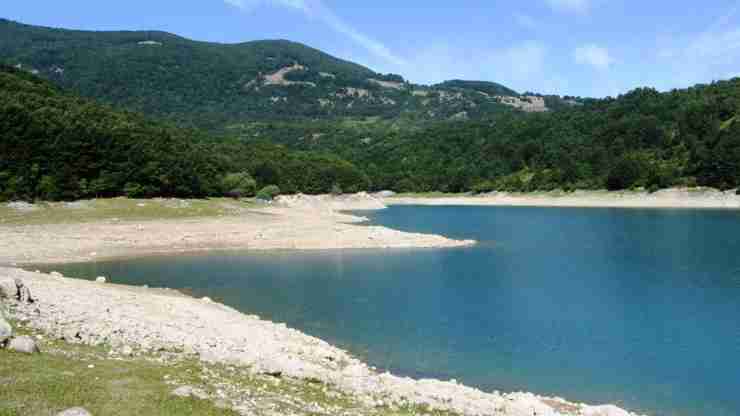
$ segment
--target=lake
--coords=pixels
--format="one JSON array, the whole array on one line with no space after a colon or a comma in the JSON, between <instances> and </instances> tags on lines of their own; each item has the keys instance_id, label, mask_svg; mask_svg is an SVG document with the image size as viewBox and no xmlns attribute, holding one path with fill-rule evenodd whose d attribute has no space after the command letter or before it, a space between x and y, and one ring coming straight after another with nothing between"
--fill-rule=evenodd
<instances>
[{"instance_id":1,"label":"lake","mask_svg":"<svg viewBox=\"0 0 740 416\"><path fill-rule=\"evenodd\" d=\"M232 252L148 258L46 267L78 277L110 276L114 282L191 289L196 296L208 296L235 307L293 327L343 347L375 365L405 375L452 379L489 390L528 391L593 403L612 403L651 415L740 415L740 211L708 210L396 206L384 211L364 212L374 223L408 231L427 232L480 241L476 247L454 249L382 250L337 250L317 252L280 251L260 253Z\"/></svg>"}]
</instances>

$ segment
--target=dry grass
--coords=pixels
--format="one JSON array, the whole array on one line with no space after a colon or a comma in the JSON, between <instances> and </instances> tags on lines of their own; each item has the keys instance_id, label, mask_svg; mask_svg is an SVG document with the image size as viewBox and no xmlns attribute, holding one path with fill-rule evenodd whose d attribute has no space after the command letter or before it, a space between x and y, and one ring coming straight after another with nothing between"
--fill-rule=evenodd
<instances>
[{"instance_id":1,"label":"dry grass","mask_svg":"<svg viewBox=\"0 0 740 416\"><path fill-rule=\"evenodd\" d=\"M22 225L94 222L104 220L148 220L189 218L223 216L238 214L244 210L257 208L259 205L250 200L237 200L220 198L191 200L169 199L158 199L144 200L121 198L76 201L71 203L63 202L43 202L35 204L29 209L23 209L13 208L11 204L0 204L0 225Z\"/></svg>"}]
</instances>

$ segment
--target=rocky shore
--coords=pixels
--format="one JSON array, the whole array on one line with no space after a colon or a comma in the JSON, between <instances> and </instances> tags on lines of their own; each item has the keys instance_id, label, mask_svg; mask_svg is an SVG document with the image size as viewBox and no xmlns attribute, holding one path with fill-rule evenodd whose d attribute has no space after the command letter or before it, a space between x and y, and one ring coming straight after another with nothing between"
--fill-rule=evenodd
<instances>
[{"instance_id":1,"label":"rocky shore","mask_svg":"<svg viewBox=\"0 0 740 416\"><path fill-rule=\"evenodd\" d=\"M17 301L11 296L8 309L11 318L45 334L68 342L101 345L111 349L111 354L158 354L165 360L184 355L212 365L233 365L245 368L253 373L288 379L314 380L351 395L370 408L383 405L390 406L423 405L431 411L448 411L463 415L549 416L564 415L605 416L627 416L631 414L614 406L592 406L568 402L563 399L542 397L529 393L513 393L485 392L452 381L416 380L379 372L342 350L281 324L265 321L256 316L245 315L235 310L207 299L194 299L174 291L126 286L67 278L57 273L43 274L11 268L0 268L0 285L5 293L13 293L18 279L29 289L34 299L33 303ZM239 394L227 399L229 404L246 416L254 413L252 408L239 400Z\"/></svg>"}]
</instances>

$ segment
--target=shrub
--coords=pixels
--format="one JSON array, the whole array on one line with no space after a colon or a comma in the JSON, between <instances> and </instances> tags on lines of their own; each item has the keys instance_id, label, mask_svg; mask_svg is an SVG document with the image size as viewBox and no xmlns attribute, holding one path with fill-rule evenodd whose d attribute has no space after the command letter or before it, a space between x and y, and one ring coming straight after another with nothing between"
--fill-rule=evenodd
<instances>
[{"instance_id":1,"label":"shrub","mask_svg":"<svg viewBox=\"0 0 740 416\"><path fill-rule=\"evenodd\" d=\"M331 194L336 196L337 195L342 195L343 193L343 191L340 185L336 183L332 185Z\"/></svg>"},{"instance_id":2,"label":"shrub","mask_svg":"<svg viewBox=\"0 0 740 416\"><path fill-rule=\"evenodd\" d=\"M473 193L478 194L487 193L492 192L496 190L496 185L493 181L487 180L486 181L480 182L475 184L472 188Z\"/></svg>"},{"instance_id":3,"label":"shrub","mask_svg":"<svg viewBox=\"0 0 740 416\"><path fill-rule=\"evenodd\" d=\"M238 173L229 173L222 178L221 184L222 194L235 198L254 196L257 189L257 183L248 172L240 172Z\"/></svg>"},{"instance_id":4,"label":"shrub","mask_svg":"<svg viewBox=\"0 0 740 416\"><path fill-rule=\"evenodd\" d=\"M42 199L47 200L53 200L57 198L59 194L59 190L57 186L56 182L53 177L46 175L41 178L37 187L37 193Z\"/></svg>"},{"instance_id":5,"label":"shrub","mask_svg":"<svg viewBox=\"0 0 740 416\"><path fill-rule=\"evenodd\" d=\"M137 183L129 183L131 182L125 184L124 189L124 194L129 198L142 198L145 194L144 187Z\"/></svg>"},{"instance_id":6,"label":"shrub","mask_svg":"<svg viewBox=\"0 0 740 416\"><path fill-rule=\"evenodd\" d=\"M256 195L257 199L269 201L280 195L281 192L279 187L275 185L270 185L261 189Z\"/></svg>"}]
</instances>

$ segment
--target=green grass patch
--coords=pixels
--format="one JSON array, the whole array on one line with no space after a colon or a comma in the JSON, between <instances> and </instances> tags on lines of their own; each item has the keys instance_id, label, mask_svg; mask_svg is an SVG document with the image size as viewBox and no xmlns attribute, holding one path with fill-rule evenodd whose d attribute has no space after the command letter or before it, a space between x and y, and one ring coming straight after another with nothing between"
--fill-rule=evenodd
<instances>
[{"instance_id":1,"label":"green grass patch","mask_svg":"<svg viewBox=\"0 0 740 416\"><path fill-rule=\"evenodd\" d=\"M166 384L164 377L172 374L198 385L199 367L187 363L163 366L143 360L121 361L101 358L91 354L56 354L45 352L41 354L29 355L0 351L0 416L32 416L54 415L58 412L71 407L84 407L95 415L173 415L237 415L233 411L216 408L212 402L190 398L179 398L170 394L174 387Z\"/></svg>"}]
</instances>

